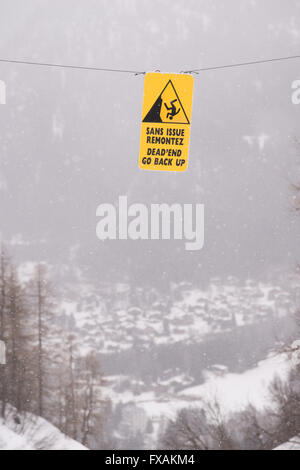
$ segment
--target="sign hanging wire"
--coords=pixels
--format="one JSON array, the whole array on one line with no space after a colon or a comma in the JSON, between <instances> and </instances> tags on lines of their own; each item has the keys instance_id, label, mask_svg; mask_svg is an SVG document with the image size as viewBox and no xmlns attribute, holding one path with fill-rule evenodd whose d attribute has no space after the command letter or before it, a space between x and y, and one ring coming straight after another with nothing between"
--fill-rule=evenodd
<instances>
[{"instance_id":1,"label":"sign hanging wire","mask_svg":"<svg viewBox=\"0 0 300 470\"><path fill-rule=\"evenodd\" d=\"M146 74L146 72L142 71L123 69L119 69L88 66L75 65L63 64L40 62L12 59L8 59L0 58L0 63L13 64L32 66L44 67L51 68L58 68L79 70L88 71L96 71L100 72L117 73L131 74L137 76ZM229 64L207 67L195 68L183 71L180 73L194 74L198 74L202 72L211 71L234 68L251 66L270 63L275 62L288 61L293 60L300 59L300 55L295 55L293 56L287 56L275 58L258 60Z\"/></svg>"}]
</instances>

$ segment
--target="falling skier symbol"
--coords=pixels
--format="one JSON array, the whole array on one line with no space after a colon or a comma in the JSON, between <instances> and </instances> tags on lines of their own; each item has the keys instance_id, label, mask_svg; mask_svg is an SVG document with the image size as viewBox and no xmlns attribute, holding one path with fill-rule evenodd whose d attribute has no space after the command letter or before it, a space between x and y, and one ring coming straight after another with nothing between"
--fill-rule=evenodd
<instances>
[{"instance_id":1,"label":"falling skier symbol","mask_svg":"<svg viewBox=\"0 0 300 470\"><path fill-rule=\"evenodd\" d=\"M174 103L179 100L175 99L169 104L172 106L167 106L167 105L165 102L164 104L167 110L172 112L168 112L167 115L167 119L173 120L173 117L177 115L180 111L181 108L180 107L177 111L175 104L174 106Z\"/></svg>"}]
</instances>

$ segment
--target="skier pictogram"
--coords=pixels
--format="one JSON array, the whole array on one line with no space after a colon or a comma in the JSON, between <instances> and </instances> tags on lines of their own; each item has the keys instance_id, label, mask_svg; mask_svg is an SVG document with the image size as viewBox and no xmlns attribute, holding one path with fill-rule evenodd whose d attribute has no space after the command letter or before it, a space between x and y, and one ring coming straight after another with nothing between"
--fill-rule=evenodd
<instances>
[{"instance_id":1,"label":"skier pictogram","mask_svg":"<svg viewBox=\"0 0 300 470\"><path fill-rule=\"evenodd\" d=\"M176 116L180 111L180 107L179 109L175 108L177 107L173 104L179 100L175 99L169 103L172 105L168 106L167 105L165 102L164 104L167 110L170 111L170 110L172 111L167 113L167 118L170 118L172 121L175 115Z\"/></svg>"}]
</instances>

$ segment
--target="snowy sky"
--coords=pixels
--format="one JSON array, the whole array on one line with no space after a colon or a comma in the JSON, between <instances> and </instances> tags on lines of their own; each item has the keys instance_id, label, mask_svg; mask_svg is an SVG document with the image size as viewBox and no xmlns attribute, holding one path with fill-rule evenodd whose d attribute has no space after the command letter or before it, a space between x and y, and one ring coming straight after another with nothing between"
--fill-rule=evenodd
<instances>
[{"instance_id":1,"label":"snowy sky","mask_svg":"<svg viewBox=\"0 0 300 470\"><path fill-rule=\"evenodd\" d=\"M300 60L204 73L195 78L189 170L183 174L143 172L138 168L138 157L143 85L143 77L68 70L67 71L0 64L0 79L7 82L7 105L0 108L0 196L1 230L8 241L17 236L24 241L11 248L22 259L47 259L53 262L73 262L98 275L106 270L114 278L124 275L142 280L181 277L206 278L217 275L235 274L243 276L264 274L275 267L294 266L299 258L299 224L292 216L289 179L297 170L300 161L299 128L300 106L291 104L291 83L300 77ZM300 2L296 0L229 0L222 2L215 0L113 0L2 0L0 8L0 57L103 67L179 72L187 69L274 57L299 54L300 36ZM198 202L206 205L206 246L201 252L187 253L182 243L150 242L101 243L95 238L96 208L101 202L114 202L121 195L128 195L130 202Z\"/></svg>"}]
</instances>

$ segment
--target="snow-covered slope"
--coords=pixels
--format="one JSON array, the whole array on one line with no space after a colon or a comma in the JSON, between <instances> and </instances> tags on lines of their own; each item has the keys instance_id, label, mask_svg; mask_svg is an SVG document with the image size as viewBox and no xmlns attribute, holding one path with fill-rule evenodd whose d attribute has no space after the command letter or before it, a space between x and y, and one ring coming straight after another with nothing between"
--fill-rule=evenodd
<instances>
[{"instance_id":1,"label":"snow-covered slope","mask_svg":"<svg viewBox=\"0 0 300 470\"><path fill-rule=\"evenodd\" d=\"M50 423L43 419L28 413L20 415L18 415L14 409L9 407L6 420L0 419L0 450L87 450L84 446L66 436Z\"/></svg>"},{"instance_id":2,"label":"snow-covered slope","mask_svg":"<svg viewBox=\"0 0 300 470\"><path fill-rule=\"evenodd\" d=\"M207 380L205 384L187 389L180 393L180 396L194 400L200 397L207 401L215 398L225 413L242 410L250 404L254 405L257 409L263 410L269 402L270 398L270 394L268 388L272 381L277 377L284 381L288 378L292 365L287 354L273 354L265 360L259 362L255 368L248 370L241 374L229 373L222 377L211 374L208 375Z\"/></svg>"},{"instance_id":3,"label":"snow-covered slope","mask_svg":"<svg viewBox=\"0 0 300 470\"><path fill-rule=\"evenodd\" d=\"M274 449L275 450L290 450L288 451L295 450L300 450L300 436L296 436L286 443L283 444Z\"/></svg>"},{"instance_id":4,"label":"snow-covered slope","mask_svg":"<svg viewBox=\"0 0 300 470\"><path fill-rule=\"evenodd\" d=\"M34 450L34 449L29 443L24 436L20 435L19 435L11 430L5 425L4 424L0 424L0 450Z\"/></svg>"},{"instance_id":5,"label":"snow-covered slope","mask_svg":"<svg viewBox=\"0 0 300 470\"><path fill-rule=\"evenodd\" d=\"M282 353L283 354L273 355L258 363L256 367L241 374L225 373L221 377L218 372L217 374L210 373L205 383L199 386L194 387L190 387L177 394L161 399L157 398L154 394L148 393L142 394L136 397L127 395L126 399L129 401L135 401L136 405L144 409L147 415L157 422L158 422L164 417L172 419L180 409L190 407L203 407L203 401L212 403L217 400L223 415L228 415L232 412L244 410L250 403L258 409L262 410L270 404L270 395L269 386L276 376L285 382L292 367L288 354Z\"/></svg>"},{"instance_id":6,"label":"snow-covered slope","mask_svg":"<svg viewBox=\"0 0 300 470\"><path fill-rule=\"evenodd\" d=\"M139 416L143 410L147 418L151 420L153 427L150 444L151 448L156 448L158 435L168 419L175 419L176 415L180 410L188 408L202 408L209 403L214 407L217 401L221 415L225 418L236 412L242 411L250 405L261 411L272 405L269 386L275 378L286 381L293 366L289 353L284 352L280 354L271 354L252 368L242 373L228 373L224 367L216 367L212 370L207 371L205 382L197 386L189 386L178 392L158 395L153 391L138 394L128 391L116 395L113 390L105 390L113 402L121 402L127 409L133 416L135 412ZM136 409L132 409L134 403Z\"/></svg>"}]
</instances>

